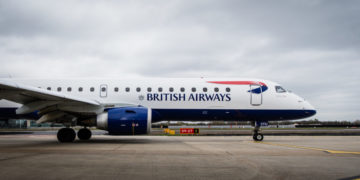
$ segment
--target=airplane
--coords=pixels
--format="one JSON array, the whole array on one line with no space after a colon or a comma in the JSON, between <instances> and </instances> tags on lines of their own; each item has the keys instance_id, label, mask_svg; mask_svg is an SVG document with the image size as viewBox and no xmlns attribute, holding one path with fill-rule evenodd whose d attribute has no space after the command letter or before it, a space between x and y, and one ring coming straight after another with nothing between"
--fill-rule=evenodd
<instances>
[{"instance_id":1,"label":"airplane","mask_svg":"<svg viewBox=\"0 0 360 180\"><path fill-rule=\"evenodd\" d=\"M73 142L76 138L76 132L70 127L75 126L83 126L77 133L77 137L81 140L89 140L92 134L88 127L95 127L108 131L108 135L128 135L149 134L151 130L151 123L162 121L176 120L181 121L250 121L253 126L253 141L262 141L264 137L260 130L261 126L271 121L293 120L311 117L316 114L315 108L303 98L285 89L277 83L268 80L244 78L156 78L134 79L37 79L21 78L0 78L0 119L29 119L34 120L38 123L50 122L63 124L65 128L60 129L57 133L58 142Z\"/></svg>"}]
</instances>

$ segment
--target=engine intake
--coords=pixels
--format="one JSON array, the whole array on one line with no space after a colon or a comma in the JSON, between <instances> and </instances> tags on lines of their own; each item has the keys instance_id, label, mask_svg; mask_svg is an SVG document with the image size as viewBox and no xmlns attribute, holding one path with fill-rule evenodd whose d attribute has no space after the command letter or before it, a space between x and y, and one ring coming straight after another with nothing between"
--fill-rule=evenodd
<instances>
[{"instance_id":1,"label":"engine intake","mask_svg":"<svg viewBox=\"0 0 360 180\"><path fill-rule=\"evenodd\" d=\"M101 129L106 130L112 135L133 135L146 134L150 133L151 125L151 110L147 108L141 107L126 107L122 108L118 108L110 109L108 111L98 115L96 120L97 124L97 128Z\"/></svg>"}]
</instances>

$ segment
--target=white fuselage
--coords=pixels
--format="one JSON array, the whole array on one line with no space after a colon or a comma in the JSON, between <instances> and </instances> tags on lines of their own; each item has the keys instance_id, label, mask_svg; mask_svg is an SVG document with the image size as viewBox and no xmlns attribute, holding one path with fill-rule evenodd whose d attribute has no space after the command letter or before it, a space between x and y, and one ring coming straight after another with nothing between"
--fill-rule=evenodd
<instances>
[{"instance_id":1,"label":"white fuselage","mask_svg":"<svg viewBox=\"0 0 360 180\"><path fill-rule=\"evenodd\" d=\"M193 78L150 78L148 79L11 79L12 81L63 94L94 100L102 104L106 107L112 107L132 105L138 105L153 109L158 109L163 110L170 109L177 110L185 109L190 110L194 109L209 110L315 110L307 101L295 94L290 92L278 92L276 88L279 84L266 80L237 78L239 79ZM0 108L9 107L18 107L22 105L4 100L0 100ZM259 93L254 93L250 90L260 88Z\"/></svg>"}]
</instances>

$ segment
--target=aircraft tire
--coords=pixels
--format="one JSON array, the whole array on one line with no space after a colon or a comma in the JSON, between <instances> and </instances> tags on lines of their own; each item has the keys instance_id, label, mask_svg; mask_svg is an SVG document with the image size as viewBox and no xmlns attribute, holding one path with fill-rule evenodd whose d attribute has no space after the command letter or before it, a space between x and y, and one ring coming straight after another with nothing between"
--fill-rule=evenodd
<instances>
[{"instance_id":1,"label":"aircraft tire","mask_svg":"<svg viewBox=\"0 0 360 180\"><path fill-rule=\"evenodd\" d=\"M59 130L57 134L57 138L59 142L73 142L75 140L76 136L76 135L75 131L71 128L63 128Z\"/></svg>"},{"instance_id":2,"label":"aircraft tire","mask_svg":"<svg viewBox=\"0 0 360 180\"><path fill-rule=\"evenodd\" d=\"M89 140L91 138L92 134L90 130L86 128L83 128L79 130L77 134L78 138L81 140Z\"/></svg>"},{"instance_id":3,"label":"aircraft tire","mask_svg":"<svg viewBox=\"0 0 360 180\"><path fill-rule=\"evenodd\" d=\"M256 141L262 141L264 137L264 135L260 133L257 133L253 135L253 140Z\"/></svg>"}]
</instances>

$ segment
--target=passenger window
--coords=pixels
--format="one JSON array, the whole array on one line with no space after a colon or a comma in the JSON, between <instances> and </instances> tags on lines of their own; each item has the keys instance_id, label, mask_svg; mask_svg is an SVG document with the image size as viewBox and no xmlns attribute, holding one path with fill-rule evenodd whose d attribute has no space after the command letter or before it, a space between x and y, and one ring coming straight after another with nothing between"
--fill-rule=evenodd
<instances>
[{"instance_id":1,"label":"passenger window","mask_svg":"<svg viewBox=\"0 0 360 180\"><path fill-rule=\"evenodd\" d=\"M83 90L82 86L81 88L80 86L78 89L79 92L82 92Z\"/></svg>"},{"instance_id":2,"label":"passenger window","mask_svg":"<svg viewBox=\"0 0 360 180\"><path fill-rule=\"evenodd\" d=\"M118 92L119 90L118 86L117 88L116 86L114 89L115 92Z\"/></svg>"},{"instance_id":3,"label":"passenger window","mask_svg":"<svg viewBox=\"0 0 360 180\"><path fill-rule=\"evenodd\" d=\"M276 92L278 93L282 93L286 92L286 90L280 86L275 86Z\"/></svg>"},{"instance_id":4,"label":"passenger window","mask_svg":"<svg viewBox=\"0 0 360 180\"><path fill-rule=\"evenodd\" d=\"M169 92L173 92L174 90L173 86L172 88L171 86L169 89Z\"/></svg>"},{"instance_id":5,"label":"passenger window","mask_svg":"<svg viewBox=\"0 0 360 180\"><path fill-rule=\"evenodd\" d=\"M93 88L95 87L91 87L90 90L92 92L94 92L95 89Z\"/></svg>"},{"instance_id":6,"label":"passenger window","mask_svg":"<svg viewBox=\"0 0 360 180\"><path fill-rule=\"evenodd\" d=\"M226 92L230 92L231 90L228 86L226 89Z\"/></svg>"},{"instance_id":7,"label":"passenger window","mask_svg":"<svg viewBox=\"0 0 360 180\"><path fill-rule=\"evenodd\" d=\"M159 87L158 90L158 92L162 92L163 88L162 90L162 87Z\"/></svg>"},{"instance_id":8,"label":"passenger window","mask_svg":"<svg viewBox=\"0 0 360 180\"><path fill-rule=\"evenodd\" d=\"M59 92L61 92L62 88L60 87L58 87L57 90Z\"/></svg>"},{"instance_id":9,"label":"passenger window","mask_svg":"<svg viewBox=\"0 0 360 180\"><path fill-rule=\"evenodd\" d=\"M51 91L51 87L47 87L47 90Z\"/></svg>"},{"instance_id":10,"label":"passenger window","mask_svg":"<svg viewBox=\"0 0 360 180\"><path fill-rule=\"evenodd\" d=\"M220 91L219 90L219 88L215 87L214 90L216 92Z\"/></svg>"},{"instance_id":11,"label":"passenger window","mask_svg":"<svg viewBox=\"0 0 360 180\"><path fill-rule=\"evenodd\" d=\"M69 92L71 92L72 88L70 87L68 87L67 90Z\"/></svg>"},{"instance_id":12,"label":"passenger window","mask_svg":"<svg viewBox=\"0 0 360 180\"><path fill-rule=\"evenodd\" d=\"M203 92L207 92L207 88L205 86L203 89Z\"/></svg>"},{"instance_id":13,"label":"passenger window","mask_svg":"<svg viewBox=\"0 0 360 180\"><path fill-rule=\"evenodd\" d=\"M180 89L181 92L184 92L185 90L184 86L183 88L182 86Z\"/></svg>"},{"instance_id":14,"label":"passenger window","mask_svg":"<svg viewBox=\"0 0 360 180\"><path fill-rule=\"evenodd\" d=\"M136 89L137 92L140 92L141 90L140 86L139 88L138 86Z\"/></svg>"},{"instance_id":15,"label":"passenger window","mask_svg":"<svg viewBox=\"0 0 360 180\"><path fill-rule=\"evenodd\" d=\"M147 89L148 92L151 92L152 90L151 86L150 88L149 86Z\"/></svg>"},{"instance_id":16,"label":"passenger window","mask_svg":"<svg viewBox=\"0 0 360 180\"><path fill-rule=\"evenodd\" d=\"M196 92L196 88L194 86L192 89L192 92Z\"/></svg>"},{"instance_id":17,"label":"passenger window","mask_svg":"<svg viewBox=\"0 0 360 180\"><path fill-rule=\"evenodd\" d=\"M128 87L126 87L125 90L126 92L130 92L130 88Z\"/></svg>"}]
</instances>

